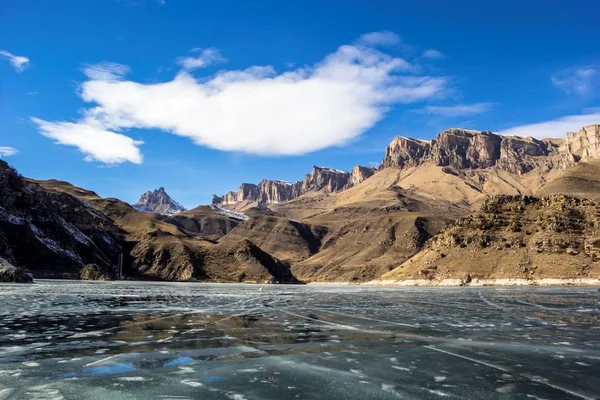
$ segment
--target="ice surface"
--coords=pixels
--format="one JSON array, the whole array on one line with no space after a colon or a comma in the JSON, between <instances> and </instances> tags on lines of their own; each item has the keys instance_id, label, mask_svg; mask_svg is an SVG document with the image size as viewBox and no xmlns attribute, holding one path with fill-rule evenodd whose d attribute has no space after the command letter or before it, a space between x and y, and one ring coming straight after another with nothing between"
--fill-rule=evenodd
<instances>
[{"instance_id":1,"label":"ice surface","mask_svg":"<svg viewBox=\"0 0 600 400\"><path fill-rule=\"evenodd\" d=\"M595 307L598 292L595 288L371 288L344 286L220 285L120 282L99 283L93 282L40 281L33 285L0 284L0 399L48 398L65 399L197 399L420 399L443 398L466 399L595 399L600 397L600 331Z\"/></svg>"}]
</instances>

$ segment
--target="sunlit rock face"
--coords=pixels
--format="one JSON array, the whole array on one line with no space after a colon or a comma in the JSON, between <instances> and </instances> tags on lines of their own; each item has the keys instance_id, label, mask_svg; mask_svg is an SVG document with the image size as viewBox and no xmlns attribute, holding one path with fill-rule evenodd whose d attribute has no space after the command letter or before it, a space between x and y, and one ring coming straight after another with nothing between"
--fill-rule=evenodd
<instances>
[{"instance_id":1,"label":"sunlit rock face","mask_svg":"<svg viewBox=\"0 0 600 400\"><path fill-rule=\"evenodd\" d=\"M311 172L305 175L303 180L292 183L284 181L264 179L257 185L249 183L243 183L237 191L232 191L221 196L213 195L212 204L219 205L230 205L246 201L253 202L257 202L261 204L275 204L291 200L310 192L322 191L328 193L334 193L350 187L353 185L351 173L327 167L323 167L313 166ZM363 176L369 175L366 170L361 172Z\"/></svg>"},{"instance_id":2,"label":"sunlit rock face","mask_svg":"<svg viewBox=\"0 0 600 400\"><path fill-rule=\"evenodd\" d=\"M564 166L567 167L579 161L584 161L600 160L600 124L585 126L579 132L568 133L559 148Z\"/></svg>"},{"instance_id":3,"label":"sunlit rock face","mask_svg":"<svg viewBox=\"0 0 600 400\"><path fill-rule=\"evenodd\" d=\"M487 131L483 132L453 128L440 133L431 142L401 137L396 137L389 145L382 163L382 167L391 167L400 169L417 166L427 163L433 163L438 166L450 167L456 169L478 169L495 167L514 173L524 173L544 163L550 162L548 156L556 152L556 146L551 142L530 138L499 135Z\"/></svg>"},{"instance_id":4,"label":"sunlit rock face","mask_svg":"<svg viewBox=\"0 0 600 400\"><path fill-rule=\"evenodd\" d=\"M361 183L373 175L377 170L376 168L364 167L365 166L356 165L351 172L350 185L353 186L357 185Z\"/></svg>"},{"instance_id":5,"label":"sunlit rock face","mask_svg":"<svg viewBox=\"0 0 600 400\"><path fill-rule=\"evenodd\" d=\"M382 167L403 168L416 166L422 163L430 157L430 142L422 140L402 137L403 136L396 136L387 148L384 158L382 162Z\"/></svg>"},{"instance_id":6,"label":"sunlit rock face","mask_svg":"<svg viewBox=\"0 0 600 400\"><path fill-rule=\"evenodd\" d=\"M168 195L162 186L158 189L153 191L148 191L143 194L138 202L132 206L139 211L156 212L162 214L175 214L186 210L183 206L174 200Z\"/></svg>"}]
</instances>

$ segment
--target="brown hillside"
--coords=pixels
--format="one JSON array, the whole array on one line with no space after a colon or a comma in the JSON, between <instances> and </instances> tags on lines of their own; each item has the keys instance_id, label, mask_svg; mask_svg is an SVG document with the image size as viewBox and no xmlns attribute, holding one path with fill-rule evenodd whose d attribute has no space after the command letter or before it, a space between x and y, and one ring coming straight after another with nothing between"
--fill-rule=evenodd
<instances>
[{"instance_id":1,"label":"brown hillside","mask_svg":"<svg viewBox=\"0 0 600 400\"><path fill-rule=\"evenodd\" d=\"M143 279L185 280L194 278L207 281L226 282L265 282L269 281L284 282L294 282L295 278L291 274L288 265L269 255L252 243L240 238L236 241L230 240L223 244L215 244L214 241L230 232L239 222L227 217L208 206L203 206L172 216L168 216L150 212L140 212L121 200L110 198L101 198L93 192L78 188L65 182L53 180L49 181L38 181L39 186L52 193L69 193L86 202L98 212L114 221L122 230L127 246L124 272Z\"/></svg>"},{"instance_id":2,"label":"brown hillside","mask_svg":"<svg viewBox=\"0 0 600 400\"><path fill-rule=\"evenodd\" d=\"M600 276L600 270L598 237L600 230L600 208L597 202L561 195L540 198L528 196L503 196L493 197L486 201L479 212L460 219L430 240L422 251L390 272L382 276L382 280L399 281L409 279L422 279L437 280L459 278L468 281L472 279L509 278L579 278Z\"/></svg>"},{"instance_id":3,"label":"brown hillside","mask_svg":"<svg viewBox=\"0 0 600 400\"><path fill-rule=\"evenodd\" d=\"M327 232L327 228L323 226L304 224L297 221L275 216L257 215L241 223L222 239L219 243L239 242L240 240L249 239L263 250L279 259L290 262L296 262L306 259L319 251L321 246L321 241Z\"/></svg>"},{"instance_id":4,"label":"brown hillside","mask_svg":"<svg viewBox=\"0 0 600 400\"><path fill-rule=\"evenodd\" d=\"M544 196L556 194L565 194L582 198L587 198L600 201L600 162L583 162L572 166L559 175L541 188L535 195Z\"/></svg>"}]
</instances>

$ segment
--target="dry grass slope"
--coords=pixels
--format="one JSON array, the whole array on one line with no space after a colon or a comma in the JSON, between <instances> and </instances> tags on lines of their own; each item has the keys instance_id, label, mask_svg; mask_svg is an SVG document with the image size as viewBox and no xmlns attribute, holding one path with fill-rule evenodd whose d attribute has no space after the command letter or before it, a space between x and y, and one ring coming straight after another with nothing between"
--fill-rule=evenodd
<instances>
[{"instance_id":1,"label":"dry grass slope","mask_svg":"<svg viewBox=\"0 0 600 400\"><path fill-rule=\"evenodd\" d=\"M437 280L458 278L467 281L472 279L509 278L537 279L544 278L597 278L600 274L598 235L600 231L600 206L593 201L561 195L540 198L528 196L497 196L486 201L479 212L460 219L430 240L422 251L390 272L382 276L382 280L430 279Z\"/></svg>"},{"instance_id":2,"label":"dry grass slope","mask_svg":"<svg viewBox=\"0 0 600 400\"><path fill-rule=\"evenodd\" d=\"M540 189L535 195L544 196L555 194L566 194L582 198L588 198L593 200L600 201L600 162L590 162L586 163L579 163L567 169L561 174Z\"/></svg>"}]
</instances>

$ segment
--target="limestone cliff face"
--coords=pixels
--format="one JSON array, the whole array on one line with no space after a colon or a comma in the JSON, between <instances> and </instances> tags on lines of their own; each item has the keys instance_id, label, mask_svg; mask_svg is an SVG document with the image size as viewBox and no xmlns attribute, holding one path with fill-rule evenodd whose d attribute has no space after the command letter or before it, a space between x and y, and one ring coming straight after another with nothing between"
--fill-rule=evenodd
<instances>
[{"instance_id":1,"label":"limestone cliff face","mask_svg":"<svg viewBox=\"0 0 600 400\"><path fill-rule=\"evenodd\" d=\"M551 142L542 141L532 138L524 138L506 136L502 138L500 157L495 163L502 169L514 173L522 174L530 171L537 167L548 163L547 157L556 152L557 146Z\"/></svg>"},{"instance_id":2,"label":"limestone cliff face","mask_svg":"<svg viewBox=\"0 0 600 400\"><path fill-rule=\"evenodd\" d=\"M450 166L458 169L467 168L484 168L492 166L499 159L501 143L502 140L500 136L487 132L470 131L458 129L450 129L438 135L436 139L432 142L431 156L436 165L441 166Z\"/></svg>"},{"instance_id":3,"label":"limestone cliff face","mask_svg":"<svg viewBox=\"0 0 600 400\"><path fill-rule=\"evenodd\" d=\"M385 156L382 162L382 167L404 168L416 166L422 163L424 159L428 158L430 153L430 143L426 141L398 136L396 136L387 148Z\"/></svg>"},{"instance_id":4,"label":"limestone cliff face","mask_svg":"<svg viewBox=\"0 0 600 400\"><path fill-rule=\"evenodd\" d=\"M387 148L381 166L401 169L420 166L428 163L456 170L471 170L493 168L519 175L535 170L545 173L554 169L564 169L582 161L600 159L600 124L583 127L578 133L568 133L564 140L549 139L541 140L530 137L504 136L487 131L480 131L452 128L439 133L435 139L428 141L397 136ZM230 205L245 201L273 204L289 201L310 192L336 193L359 184L374 174L378 170L357 165L350 173L331 168L314 166L310 173L302 180L292 184L275 180L263 180L257 185L245 183L241 185L237 192L230 192L222 196L213 196L213 204Z\"/></svg>"},{"instance_id":5,"label":"limestone cliff face","mask_svg":"<svg viewBox=\"0 0 600 400\"><path fill-rule=\"evenodd\" d=\"M575 133L567 133L566 137L560 146L559 151L562 157L562 161L565 167L567 167L579 161L588 161L600 159L600 124L585 126L579 131Z\"/></svg>"},{"instance_id":6,"label":"limestone cliff face","mask_svg":"<svg viewBox=\"0 0 600 400\"><path fill-rule=\"evenodd\" d=\"M395 138L388 147L382 163L383 167L405 168L432 162L439 166L445 166L457 169L478 169L496 166L501 169L515 173L525 173L542 163L547 161L547 156L557 149L555 144L531 138L498 135L487 131L483 132L453 128L440 133L435 139L430 142L400 137Z\"/></svg>"},{"instance_id":7,"label":"limestone cliff face","mask_svg":"<svg viewBox=\"0 0 600 400\"><path fill-rule=\"evenodd\" d=\"M358 165L353 168L351 174L350 183L352 187L361 183L373 175L377 170L376 168L365 167Z\"/></svg>"},{"instance_id":8,"label":"limestone cliff face","mask_svg":"<svg viewBox=\"0 0 600 400\"><path fill-rule=\"evenodd\" d=\"M326 167L321 167L313 166L312 171L306 175L304 181L298 182L296 183L298 194L299 195L312 191L324 190L326 192L331 193L340 191L347 187L350 180L350 173L335 169Z\"/></svg>"},{"instance_id":9,"label":"limestone cliff face","mask_svg":"<svg viewBox=\"0 0 600 400\"><path fill-rule=\"evenodd\" d=\"M222 196L213 195L213 204L221 204L226 205L233 204L247 200L250 201L257 201L259 193L259 188L257 185L248 183L242 183L237 191L233 191L229 192Z\"/></svg>"},{"instance_id":10,"label":"limestone cliff face","mask_svg":"<svg viewBox=\"0 0 600 400\"><path fill-rule=\"evenodd\" d=\"M313 166L311 172L305 176L304 180L293 183L277 180L272 180L264 179L257 185L247 183L243 183L240 187L237 192L230 192L222 196L213 195L212 204L229 205L245 201L256 202L264 204L275 204L291 200L306 193L314 191L323 191L327 193L334 193L340 191L353 185L352 180L352 174L344 171L326 167ZM364 169L360 172L364 177L368 175L370 169L365 167L359 167ZM356 179L359 179L358 174Z\"/></svg>"},{"instance_id":11,"label":"limestone cliff face","mask_svg":"<svg viewBox=\"0 0 600 400\"><path fill-rule=\"evenodd\" d=\"M265 179L260 182L258 186L258 191L256 200L261 203L278 203L290 200L293 196L293 186L289 182L274 180L267 180Z\"/></svg>"}]
</instances>

